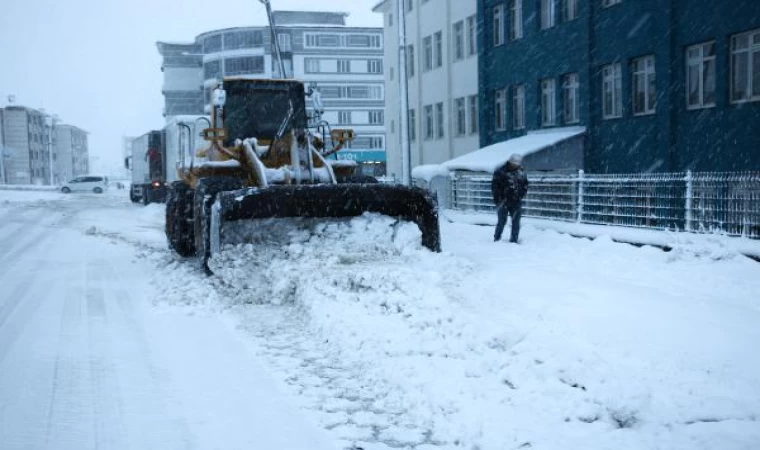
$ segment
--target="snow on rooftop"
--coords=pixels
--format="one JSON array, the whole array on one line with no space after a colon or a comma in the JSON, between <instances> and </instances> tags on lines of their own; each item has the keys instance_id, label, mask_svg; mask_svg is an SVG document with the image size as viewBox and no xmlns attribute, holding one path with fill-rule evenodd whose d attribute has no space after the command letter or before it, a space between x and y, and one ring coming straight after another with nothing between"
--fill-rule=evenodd
<instances>
[{"instance_id":1,"label":"snow on rooftop","mask_svg":"<svg viewBox=\"0 0 760 450\"><path fill-rule=\"evenodd\" d=\"M525 156L557 144L567 139L580 135L586 131L585 127L569 127L547 130L531 131L527 135L494 144L443 163L442 166L449 170L464 170L480 172L493 172L500 166L506 162L510 156L515 153Z\"/></svg>"},{"instance_id":2,"label":"snow on rooftop","mask_svg":"<svg viewBox=\"0 0 760 450\"><path fill-rule=\"evenodd\" d=\"M429 164L417 166L412 169L412 178L416 180L423 180L429 183L436 176L441 176L448 177L449 171L447 168L440 164Z\"/></svg>"}]
</instances>

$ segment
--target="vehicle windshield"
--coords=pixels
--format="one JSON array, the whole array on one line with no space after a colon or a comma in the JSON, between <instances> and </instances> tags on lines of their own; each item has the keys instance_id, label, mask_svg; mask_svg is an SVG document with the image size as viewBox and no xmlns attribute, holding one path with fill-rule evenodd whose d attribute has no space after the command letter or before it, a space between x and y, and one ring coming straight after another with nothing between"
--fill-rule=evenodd
<instances>
[{"instance_id":1,"label":"vehicle windshield","mask_svg":"<svg viewBox=\"0 0 760 450\"><path fill-rule=\"evenodd\" d=\"M299 85L295 90L301 98L294 98L293 89L283 82L273 82L268 86L263 86L258 82L230 81L225 83L225 88L227 99L225 106L225 127L228 131L228 138L232 143L236 139L244 139L248 137L257 137L261 139L270 140L278 133L288 118L288 112L293 108L293 114L288 127L286 124L286 131L306 128L303 87Z\"/></svg>"}]
</instances>

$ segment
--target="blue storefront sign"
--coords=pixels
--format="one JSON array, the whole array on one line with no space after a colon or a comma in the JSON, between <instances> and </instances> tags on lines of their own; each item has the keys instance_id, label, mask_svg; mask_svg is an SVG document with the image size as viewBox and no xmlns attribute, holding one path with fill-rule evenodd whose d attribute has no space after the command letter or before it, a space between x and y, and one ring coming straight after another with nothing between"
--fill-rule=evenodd
<instances>
[{"instance_id":1,"label":"blue storefront sign","mask_svg":"<svg viewBox=\"0 0 760 450\"><path fill-rule=\"evenodd\" d=\"M386 162L386 153L383 151L351 151L341 150L336 154L337 160L347 160L359 162Z\"/></svg>"}]
</instances>

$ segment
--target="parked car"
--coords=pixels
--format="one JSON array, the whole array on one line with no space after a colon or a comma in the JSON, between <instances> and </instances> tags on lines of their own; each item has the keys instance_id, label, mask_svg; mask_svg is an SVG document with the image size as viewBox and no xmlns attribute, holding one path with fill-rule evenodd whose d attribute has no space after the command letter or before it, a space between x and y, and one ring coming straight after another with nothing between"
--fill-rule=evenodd
<instances>
[{"instance_id":1,"label":"parked car","mask_svg":"<svg viewBox=\"0 0 760 450\"><path fill-rule=\"evenodd\" d=\"M61 192L68 193L77 191L82 192L87 192L102 193L108 189L108 178L103 176L97 176L90 175L86 176L81 176L63 184L61 188Z\"/></svg>"}]
</instances>

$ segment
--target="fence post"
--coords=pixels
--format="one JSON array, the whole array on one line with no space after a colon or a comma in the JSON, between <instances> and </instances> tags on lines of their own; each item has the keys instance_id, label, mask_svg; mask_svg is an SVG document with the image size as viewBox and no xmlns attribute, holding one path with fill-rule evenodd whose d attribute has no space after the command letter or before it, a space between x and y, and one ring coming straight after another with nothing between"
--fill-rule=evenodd
<instances>
[{"instance_id":1,"label":"fence post","mask_svg":"<svg viewBox=\"0 0 760 450\"><path fill-rule=\"evenodd\" d=\"M691 170L688 170L684 180L686 184L685 203L685 231L689 232L693 232L693 212L692 208L693 202L693 178Z\"/></svg>"},{"instance_id":2,"label":"fence post","mask_svg":"<svg viewBox=\"0 0 760 450\"><path fill-rule=\"evenodd\" d=\"M578 191L577 214L576 221L580 224L583 220L584 204L584 170L579 170L578 175Z\"/></svg>"},{"instance_id":3,"label":"fence post","mask_svg":"<svg viewBox=\"0 0 760 450\"><path fill-rule=\"evenodd\" d=\"M450 172L449 176L450 176L449 180L450 188L450 209L459 209L458 198L459 197L458 190L458 185L457 187L458 179L456 172Z\"/></svg>"}]
</instances>

